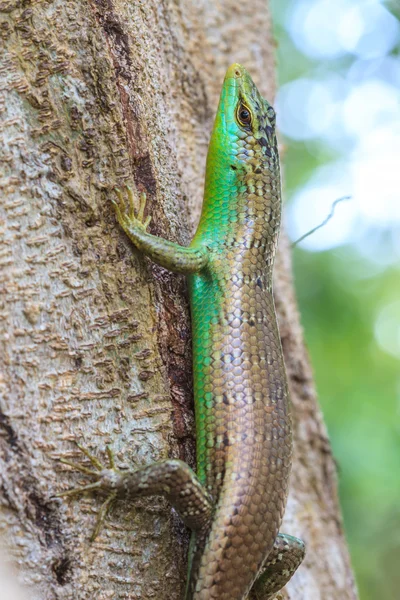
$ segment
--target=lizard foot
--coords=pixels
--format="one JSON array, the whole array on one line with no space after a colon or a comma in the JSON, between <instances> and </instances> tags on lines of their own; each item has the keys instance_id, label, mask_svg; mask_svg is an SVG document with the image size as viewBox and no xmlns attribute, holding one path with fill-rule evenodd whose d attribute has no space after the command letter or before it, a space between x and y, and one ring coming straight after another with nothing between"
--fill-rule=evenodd
<instances>
[{"instance_id":1,"label":"lizard foot","mask_svg":"<svg viewBox=\"0 0 400 600\"><path fill-rule=\"evenodd\" d=\"M81 451L88 458L95 469L89 468L82 464L73 462L66 459L60 459L60 462L69 466L76 470L88 475L95 480L93 483L83 486L78 487L56 494L56 497L73 497L88 492L100 491L107 494L106 500L103 503L99 511L95 528L90 538L91 543L96 538L104 524L105 519L109 511L112 507L117 497L118 492L115 488L115 482L120 476L121 472L116 469L113 453L109 447L106 447L109 463L108 467L104 465L84 447L77 443L76 444Z\"/></svg>"},{"instance_id":2,"label":"lizard foot","mask_svg":"<svg viewBox=\"0 0 400 600\"><path fill-rule=\"evenodd\" d=\"M135 196L133 190L130 186L126 186L126 189L128 201L128 207L126 204L123 191L119 188L115 188L115 192L117 196L117 200L111 200L115 208L117 219L119 223L127 234L130 229L139 229L145 232L151 220L151 215L144 219L144 214L146 203L146 195L143 191L140 195L139 209L136 215L135 204Z\"/></svg>"}]
</instances>

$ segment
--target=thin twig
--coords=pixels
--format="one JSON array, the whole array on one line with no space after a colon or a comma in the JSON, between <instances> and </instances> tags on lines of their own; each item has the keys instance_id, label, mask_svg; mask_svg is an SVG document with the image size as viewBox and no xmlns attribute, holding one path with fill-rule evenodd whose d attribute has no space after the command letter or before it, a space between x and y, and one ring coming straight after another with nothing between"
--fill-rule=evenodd
<instances>
[{"instance_id":1,"label":"thin twig","mask_svg":"<svg viewBox=\"0 0 400 600\"><path fill-rule=\"evenodd\" d=\"M332 205L330 212L323 222L318 225L303 235L290 245L292 248L309 236L316 232L319 229L326 225L330 220L333 217L336 205L340 202L350 200L353 196L344 196L335 200Z\"/></svg>"}]
</instances>

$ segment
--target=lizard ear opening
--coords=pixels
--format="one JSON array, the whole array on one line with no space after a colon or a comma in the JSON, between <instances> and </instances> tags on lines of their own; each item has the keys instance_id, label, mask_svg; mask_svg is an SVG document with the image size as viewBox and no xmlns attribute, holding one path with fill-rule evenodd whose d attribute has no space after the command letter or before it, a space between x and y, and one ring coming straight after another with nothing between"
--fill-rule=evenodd
<instances>
[{"instance_id":1,"label":"lizard ear opening","mask_svg":"<svg viewBox=\"0 0 400 600\"><path fill-rule=\"evenodd\" d=\"M269 106L267 110L267 115L269 119L272 124L275 123L276 118L276 114L274 108L271 106Z\"/></svg>"}]
</instances>

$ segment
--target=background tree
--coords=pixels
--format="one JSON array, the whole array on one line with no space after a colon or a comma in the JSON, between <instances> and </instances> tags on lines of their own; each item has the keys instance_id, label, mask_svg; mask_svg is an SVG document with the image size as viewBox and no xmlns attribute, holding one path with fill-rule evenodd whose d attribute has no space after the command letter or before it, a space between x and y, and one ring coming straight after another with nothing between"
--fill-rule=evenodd
<instances>
[{"instance_id":1,"label":"background tree","mask_svg":"<svg viewBox=\"0 0 400 600\"><path fill-rule=\"evenodd\" d=\"M245 64L268 99L274 99L273 41L265 1L200 3L154 0L112 4L108 2L77 3L56 1L39 3L2 2L0 22L2 41L2 150L0 235L1 287L1 459L2 496L1 527L7 557L32 598L123 599L182 598L185 583L188 533L166 503L156 498L136 501L134 508L119 503L95 543L88 544L100 499L87 498L72 503L51 498L57 491L76 485L80 477L60 464L59 458L77 459L74 439L100 455L110 443L119 463L142 465L169 455L194 463L194 426L191 381L190 326L185 279L162 270L134 251L116 223L110 199L114 185L129 182L147 193L152 232L187 245L194 230L200 210L207 145L225 68L234 61ZM306 562L281 596L297 600L355 599L356 594L343 535L337 498L335 467L316 399L291 284L288 246L283 235L274 286L294 407L296 444L291 493L282 530L303 537L309 547Z\"/></svg>"},{"instance_id":2,"label":"background tree","mask_svg":"<svg viewBox=\"0 0 400 600\"><path fill-rule=\"evenodd\" d=\"M391 0L363 2L359 0L270 0L277 47L279 87L275 103L281 137L285 146L285 220L290 239L295 240L324 220L337 197L351 196L350 200L337 206L333 218L321 229L295 247L293 254L294 280L306 339L315 373L316 384L340 476L340 495L346 532L361 599L378 600L397 597L400 584L399 564L400 556L400 471L398 467L400 451L399 407L400 309L398 284L400 259L400 211L397 191L400 187L400 107L398 100L400 73L400 3Z\"/></svg>"}]
</instances>

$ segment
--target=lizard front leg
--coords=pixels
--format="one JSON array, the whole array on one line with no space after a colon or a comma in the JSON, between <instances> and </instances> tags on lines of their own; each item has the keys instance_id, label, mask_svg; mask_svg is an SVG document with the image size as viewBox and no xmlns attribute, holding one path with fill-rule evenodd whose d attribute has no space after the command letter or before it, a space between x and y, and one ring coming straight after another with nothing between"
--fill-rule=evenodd
<instances>
[{"instance_id":1,"label":"lizard front leg","mask_svg":"<svg viewBox=\"0 0 400 600\"><path fill-rule=\"evenodd\" d=\"M152 235L147 232L147 227L150 222L151 216L144 219L144 215L146 200L146 196L143 192L140 196L140 205L137 214L135 208L135 197L132 188L126 186L128 202L128 206L126 206L123 192L118 187L115 190L118 200L112 200L115 208L117 218L119 223L125 232L136 247L156 263L172 271L184 274L190 274L198 272L205 266L208 260L207 251L203 248L184 247L156 236Z\"/></svg>"}]
</instances>

